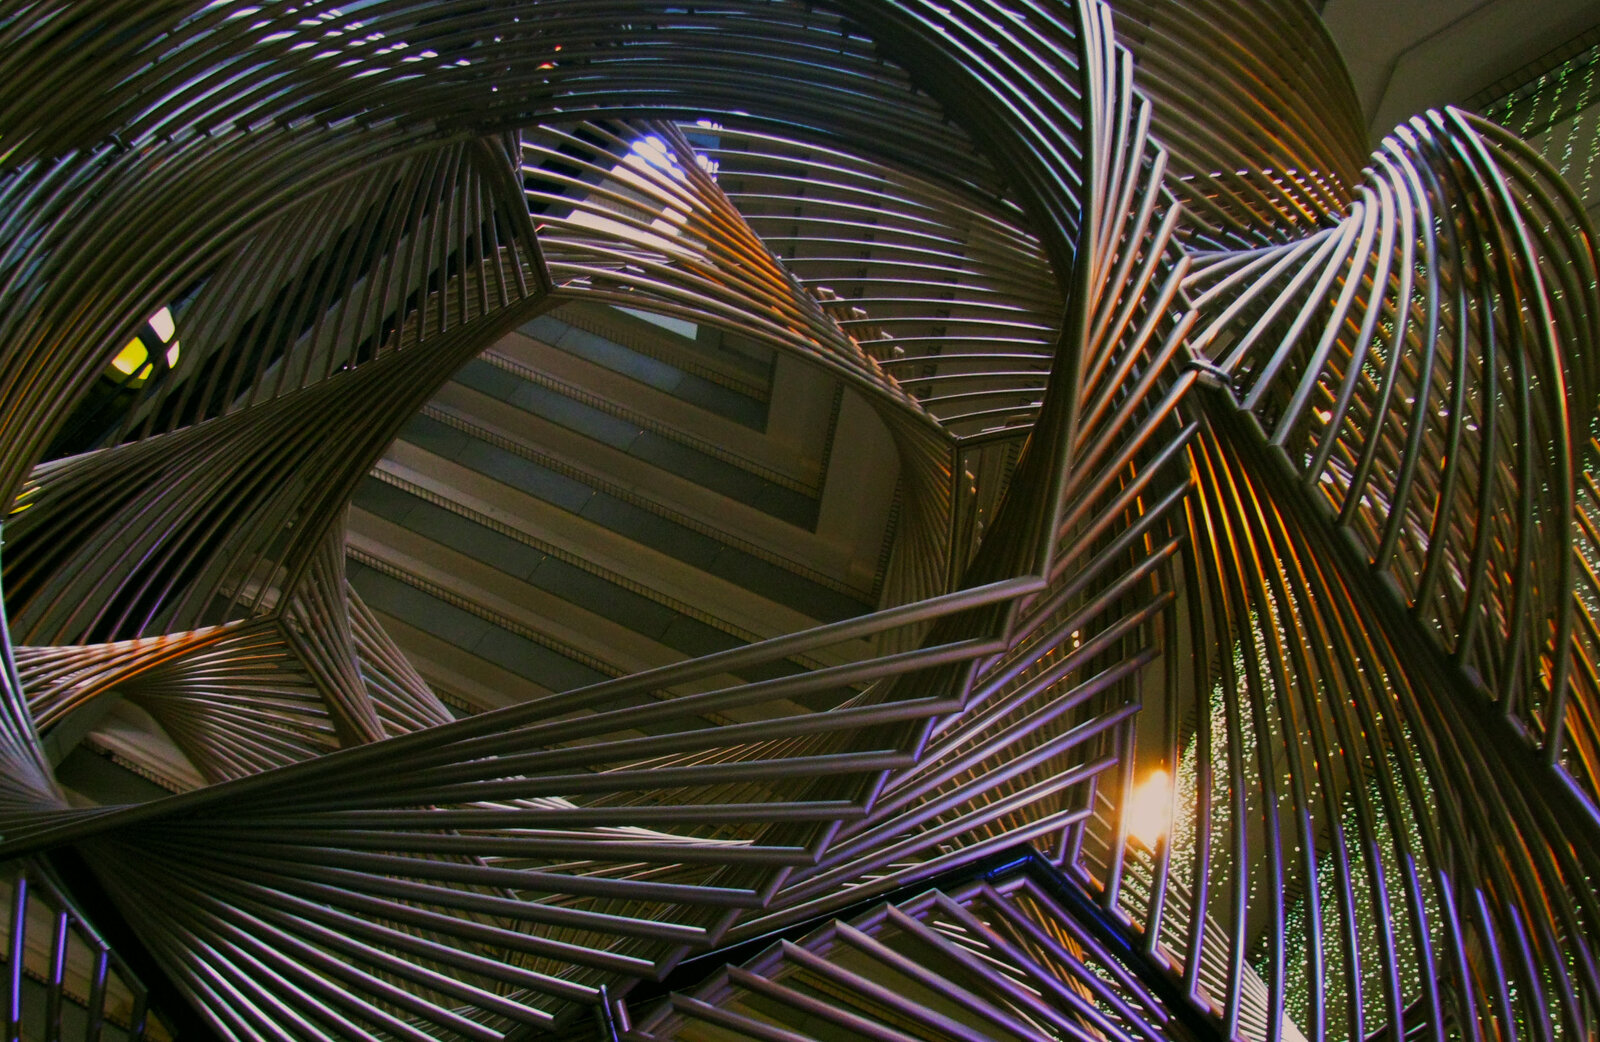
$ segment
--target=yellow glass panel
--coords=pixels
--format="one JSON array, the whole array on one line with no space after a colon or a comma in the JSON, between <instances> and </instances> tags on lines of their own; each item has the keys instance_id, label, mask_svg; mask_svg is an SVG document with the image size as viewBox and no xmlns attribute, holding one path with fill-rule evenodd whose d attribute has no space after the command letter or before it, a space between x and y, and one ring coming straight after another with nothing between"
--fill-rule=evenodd
<instances>
[{"instance_id":1,"label":"yellow glass panel","mask_svg":"<svg viewBox=\"0 0 1600 1042\"><path fill-rule=\"evenodd\" d=\"M148 361L149 353L142 339L136 336L122 350L112 361L112 368L126 376L132 376Z\"/></svg>"}]
</instances>

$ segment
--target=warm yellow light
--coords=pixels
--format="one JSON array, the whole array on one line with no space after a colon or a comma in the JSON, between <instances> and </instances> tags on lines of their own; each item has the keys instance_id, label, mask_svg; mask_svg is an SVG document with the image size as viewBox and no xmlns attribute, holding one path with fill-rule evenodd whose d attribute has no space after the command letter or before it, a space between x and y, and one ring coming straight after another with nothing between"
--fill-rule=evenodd
<instances>
[{"instance_id":1,"label":"warm yellow light","mask_svg":"<svg viewBox=\"0 0 1600 1042\"><path fill-rule=\"evenodd\" d=\"M112 368L125 376L132 376L136 373L147 363L149 355L143 340L136 336L126 345L112 361Z\"/></svg>"},{"instance_id":2,"label":"warm yellow light","mask_svg":"<svg viewBox=\"0 0 1600 1042\"><path fill-rule=\"evenodd\" d=\"M1129 837L1149 849L1153 849L1169 828L1172 796L1171 782L1167 771L1159 769L1150 774L1134 791L1123 816Z\"/></svg>"},{"instance_id":3,"label":"warm yellow light","mask_svg":"<svg viewBox=\"0 0 1600 1042\"><path fill-rule=\"evenodd\" d=\"M180 344L175 338L176 326L170 308L163 307L148 319L143 335L135 335L111 362L111 371L122 376L124 385L138 387L155 372L154 351L163 345L167 370L175 368L180 356ZM155 347L147 345L147 339L154 339Z\"/></svg>"},{"instance_id":4,"label":"warm yellow light","mask_svg":"<svg viewBox=\"0 0 1600 1042\"><path fill-rule=\"evenodd\" d=\"M32 485L18 494L10 512L13 515L19 514L34 505L33 498L39 490L40 486Z\"/></svg>"}]
</instances>

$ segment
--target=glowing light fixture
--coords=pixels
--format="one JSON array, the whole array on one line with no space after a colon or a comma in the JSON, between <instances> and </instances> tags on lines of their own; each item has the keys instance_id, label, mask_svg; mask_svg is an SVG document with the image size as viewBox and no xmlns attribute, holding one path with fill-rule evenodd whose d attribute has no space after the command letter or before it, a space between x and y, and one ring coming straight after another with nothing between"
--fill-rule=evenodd
<instances>
[{"instance_id":1,"label":"glowing light fixture","mask_svg":"<svg viewBox=\"0 0 1600 1042\"><path fill-rule=\"evenodd\" d=\"M141 380L148 375L148 371L151 367L148 362L149 353L142 337L136 336L112 359L111 367L125 377L137 377Z\"/></svg>"},{"instance_id":2,"label":"glowing light fixture","mask_svg":"<svg viewBox=\"0 0 1600 1042\"><path fill-rule=\"evenodd\" d=\"M1164 769L1156 769L1134 791L1124 814L1128 836L1148 849L1153 849L1169 828L1172 798L1171 779Z\"/></svg>"},{"instance_id":3,"label":"glowing light fixture","mask_svg":"<svg viewBox=\"0 0 1600 1042\"><path fill-rule=\"evenodd\" d=\"M152 375L156 367L150 345L165 346L165 369L175 368L180 356L180 343L174 338L176 327L170 309L164 307L149 318L139 335L134 336L112 361L111 366L117 382L129 386L139 386Z\"/></svg>"}]
</instances>

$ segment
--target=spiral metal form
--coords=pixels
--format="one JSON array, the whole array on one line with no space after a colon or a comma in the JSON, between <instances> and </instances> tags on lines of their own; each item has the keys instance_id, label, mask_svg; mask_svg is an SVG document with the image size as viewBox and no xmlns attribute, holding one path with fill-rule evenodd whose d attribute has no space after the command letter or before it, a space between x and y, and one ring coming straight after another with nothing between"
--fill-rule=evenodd
<instances>
[{"instance_id":1,"label":"spiral metal form","mask_svg":"<svg viewBox=\"0 0 1600 1042\"><path fill-rule=\"evenodd\" d=\"M231 1039L569 1036L690 956L788 929L796 938L634 1013L627 1037L821 1037L922 1038L1590 1038L1600 1031L1600 519L1595 240L1569 190L1509 133L1454 109L1417 116L1366 157L1352 90L1329 40L1302 2L731 0L711 8L630 0L267 2L13 0L0 20L0 499L7 507L0 713L0 855L24 882L71 862L207 1028ZM347 584L342 519L353 491L403 425L461 365L546 308L587 298L731 329L828 372L862 394L891 432L904 476L902 526L882 605L870 613L456 721ZM148 714L201 773L190 789L140 804L81 807L56 782L52 738L118 697ZM1021 843L1049 862L1072 899L1022 883L946 884L949 874ZM108 366L161 308L178 311L183 354L108 389ZM1025 440L1000 508L978 538L963 461ZM1155 766L1173 774L1163 838L1136 836L1136 789ZM21 911L11 932L11 1010L23 1001ZM859 913L860 903L931 881L943 888ZM739 670L800 662L809 669L745 682ZM698 122L717 128L717 146L696 152Z\"/></svg>"}]
</instances>

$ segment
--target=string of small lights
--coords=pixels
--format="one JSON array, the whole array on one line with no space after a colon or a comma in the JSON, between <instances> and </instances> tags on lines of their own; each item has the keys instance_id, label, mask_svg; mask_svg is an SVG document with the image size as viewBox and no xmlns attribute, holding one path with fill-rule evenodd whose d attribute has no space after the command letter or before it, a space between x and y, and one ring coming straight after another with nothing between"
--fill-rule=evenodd
<instances>
[{"instance_id":1,"label":"string of small lights","mask_svg":"<svg viewBox=\"0 0 1600 1042\"><path fill-rule=\"evenodd\" d=\"M1548 160L1577 192L1587 209L1600 203L1600 76L1600 43L1587 48L1553 68L1481 107L1484 116L1516 132Z\"/></svg>"}]
</instances>

